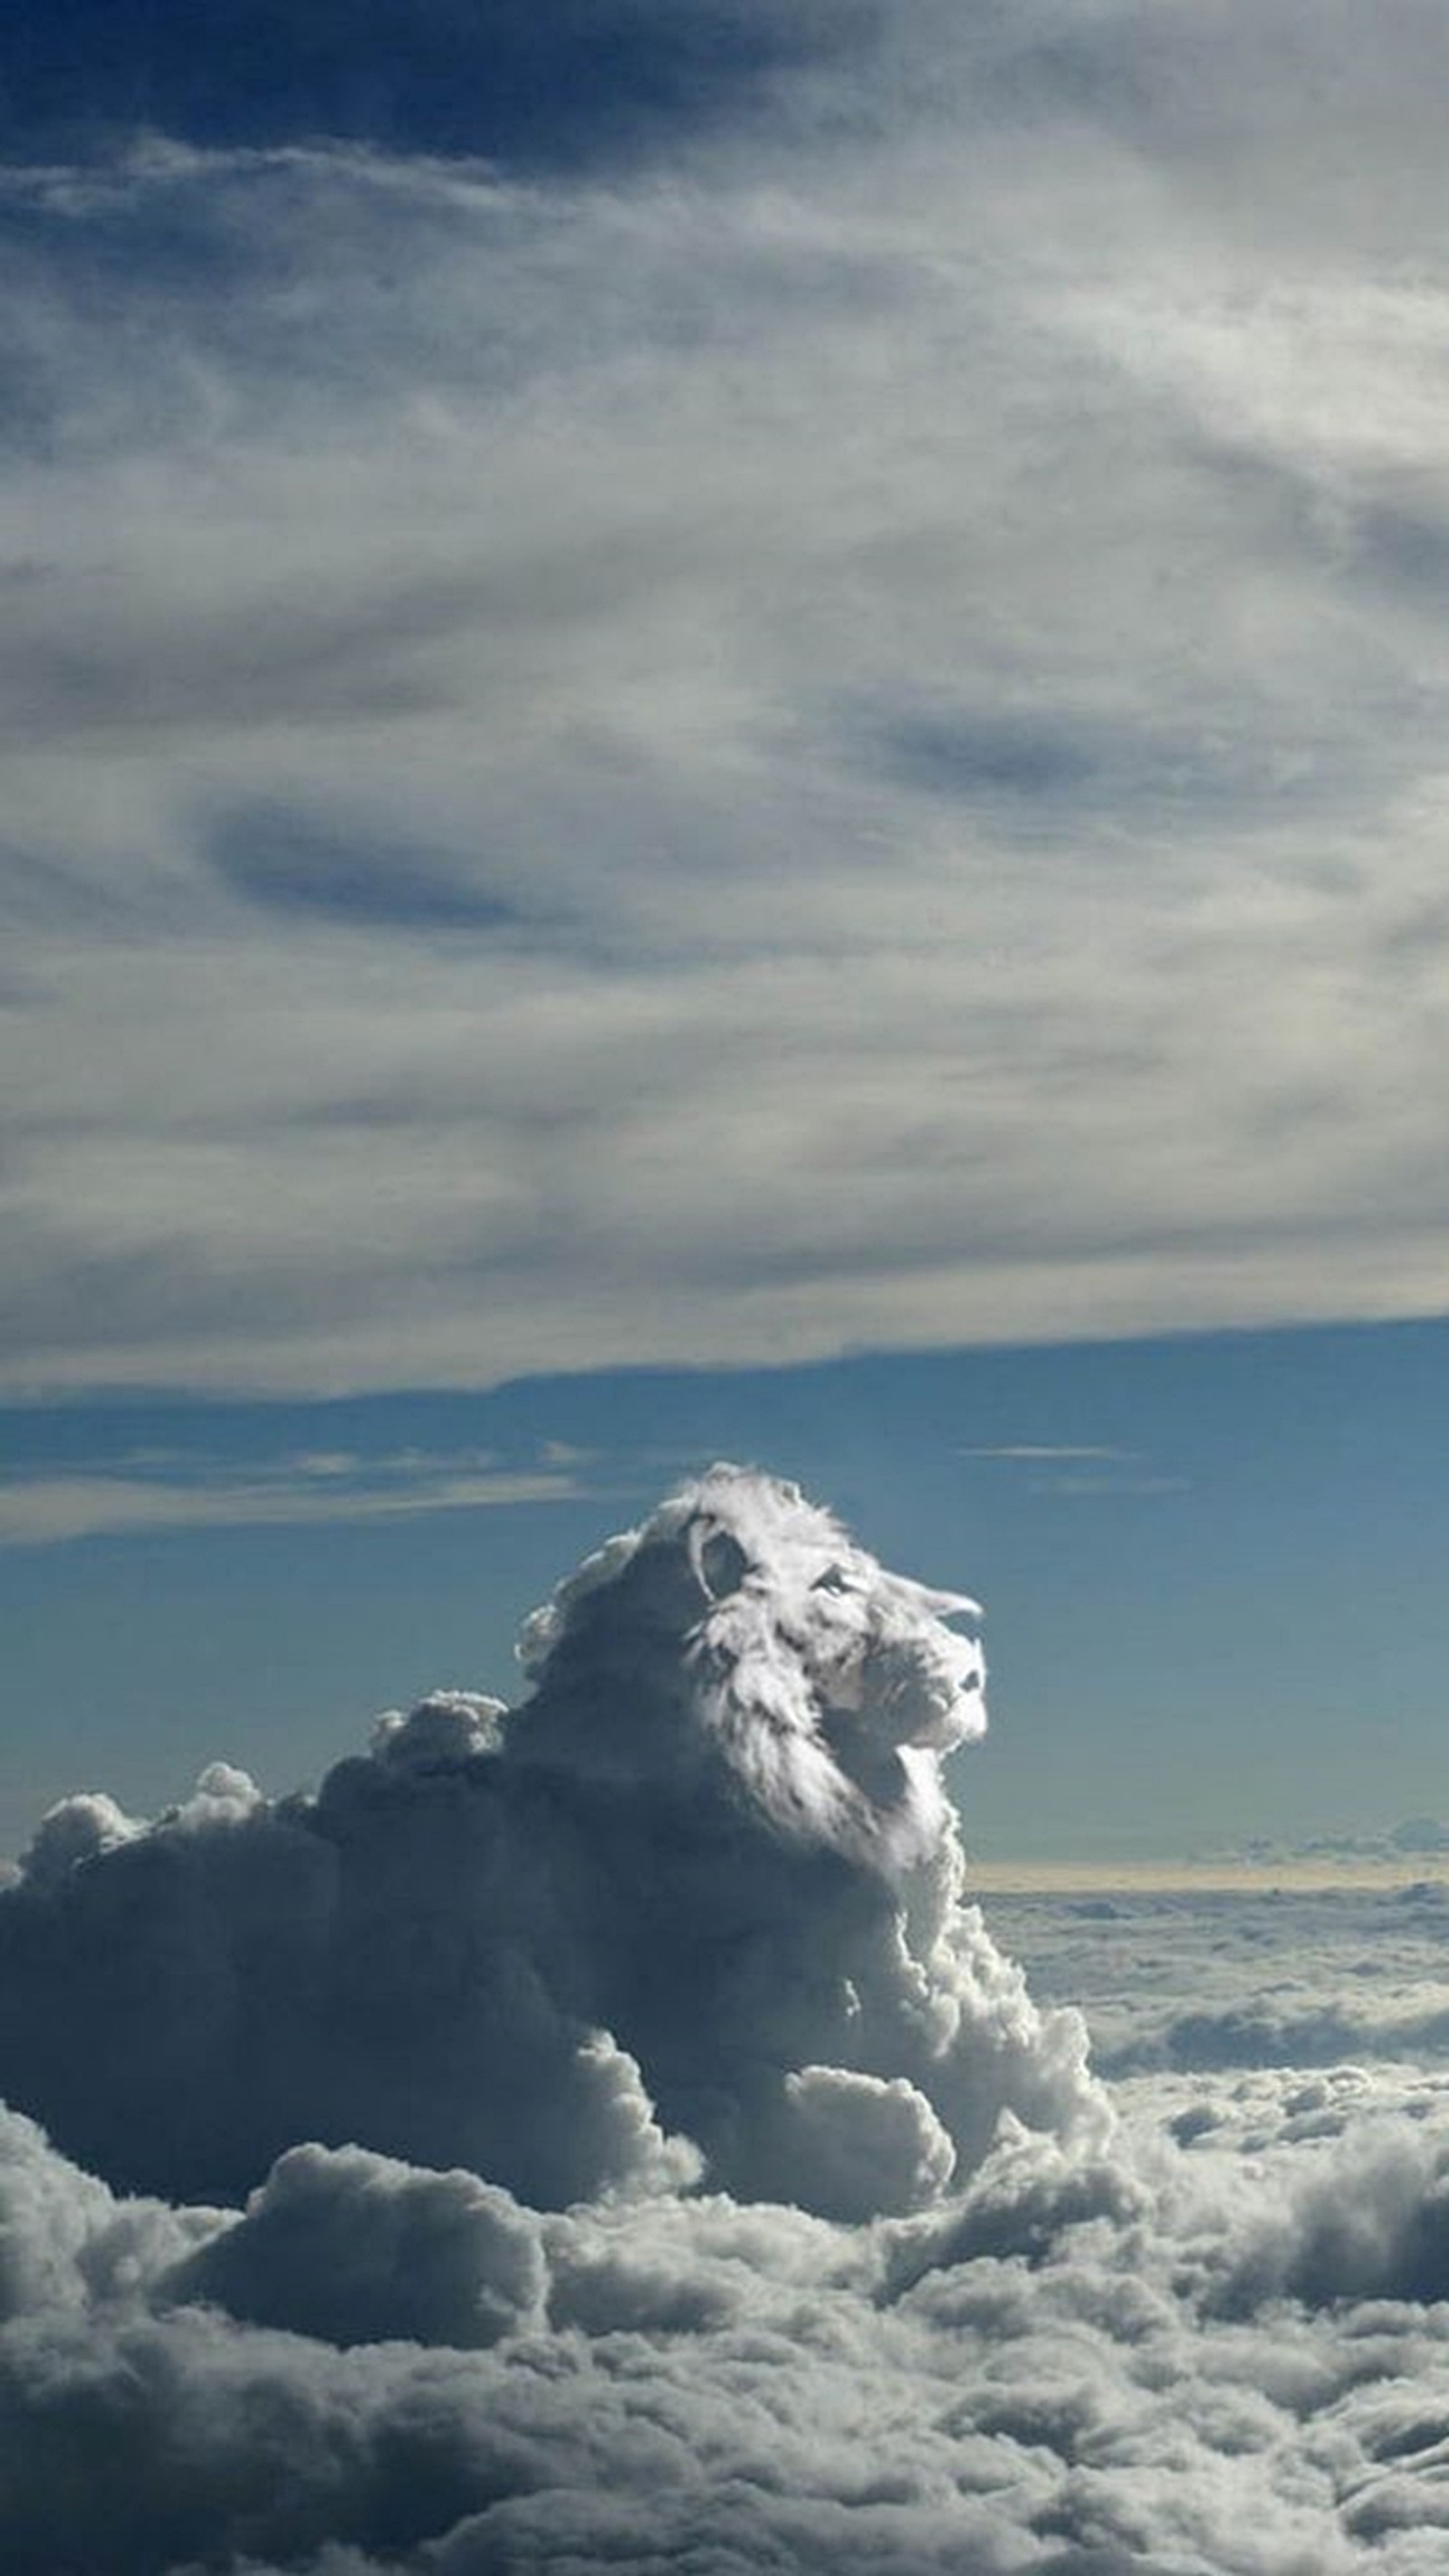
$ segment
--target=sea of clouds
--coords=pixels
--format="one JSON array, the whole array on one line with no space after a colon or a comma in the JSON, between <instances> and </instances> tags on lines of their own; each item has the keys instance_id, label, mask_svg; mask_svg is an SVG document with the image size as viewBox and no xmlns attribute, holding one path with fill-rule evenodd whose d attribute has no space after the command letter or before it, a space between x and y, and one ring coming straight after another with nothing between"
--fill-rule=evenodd
<instances>
[{"instance_id":1,"label":"sea of clouds","mask_svg":"<svg viewBox=\"0 0 1449 2576\"><path fill-rule=\"evenodd\" d=\"M0 1904L0 2562L12 2576L514 2576L512 2572L1049 2576L1429 2576L1449 2552L1449 2087L1437 1898L1001 1900L989 1928L974 1904L941 1761L985 1725L974 1605L888 1574L791 1486L721 1467L589 1558L526 1627L519 1706L452 1690L389 1717L309 1795L268 1801L241 1772L214 1763L186 1802L145 1824L92 1794L51 1811ZM1097 2072L1073 1997L1086 1997L1104 2035ZM1033 1992L996 1937L1004 1920L1032 1963Z\"/></svg>"}]
</instances>

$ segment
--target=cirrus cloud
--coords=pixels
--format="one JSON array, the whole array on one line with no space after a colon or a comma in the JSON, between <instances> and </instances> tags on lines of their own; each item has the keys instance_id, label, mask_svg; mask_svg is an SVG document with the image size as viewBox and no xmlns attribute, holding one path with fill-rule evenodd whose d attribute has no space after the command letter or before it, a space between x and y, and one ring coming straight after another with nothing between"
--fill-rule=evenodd
<instances>
[{"instance_id":1,"label":"cirrus cloud","mask_svg":"<svg viewBox=\"0 0 1449 2576\"><path fill-rule=\"evenodd\" d=\"M24 1393L110 1383L305 1389L489 1381L528 1369L1439 1309L1448 1277L1433 1079L1447 968L1438 860L1445 663L1433 603L1442 521L1442 176L1418 108L1442 71L1443 33L1406 0L1333 59L1306 11L1074 9L1014 16L910 8L865 48L771 74L749 116L598 170L501 166L343 140L179 139L2 173L14 393L0 502L8 718L6 1383ZM1329 184L1344 168L1382 175L1369 224Z\"/></svg>"}]
</instances>

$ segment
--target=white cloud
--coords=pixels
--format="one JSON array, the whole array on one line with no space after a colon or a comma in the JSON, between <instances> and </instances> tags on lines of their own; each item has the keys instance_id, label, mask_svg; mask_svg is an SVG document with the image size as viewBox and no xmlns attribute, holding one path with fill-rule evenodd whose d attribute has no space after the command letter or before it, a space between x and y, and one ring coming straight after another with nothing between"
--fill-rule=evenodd
<instances>
[{"instance_id":1,"label":"white cloud","mask_svg":"<svg viewBox=\"0 0 1449 2576\"><path fill-rule=\"evenodd\" d=\"M197 2197L247 2190L290 2145L314 2138L479 2172L542 2203L711 2179L849 2218L928 2204L984 2155L1002 2107L1066 2135L1105 2119L1075 2014L1042 2016L960 1897L961 1849L939 1776L940 1757L984 1727L980 1645L945 1623L974 1605L887 1574L793 1488L720 1468L589 1558L526 1627L521 1647L533 1689L517 1711L452 1691L378 1723L370 1756L336 1764L313 1800L263 1801L245 1775L212 1765L187 1803L142 1827L95 1795L66 1800L45 1819L13 1888L0 1892L0 2056L10 2097L116 2185Z\"/></svg>"},{"instance_id":2,"label":"white cloud","mask_svg":"<svg viewBox=\"0 0 1449 2576\"><path fill-rule=\"evenodd\" d=\"M482 2571L589 2564L812 2568L1050 2570L1053 2576L1425 2576L1443 2539L1441 2418L1449 2381L1440 2279L1447 2120L1386 2122L1387 2096L1324 2145L1295 2139L1285 2084L1255 2139L1201 2134L1185 2148L1141 2125L1102 2166L1011 2137L950 2218L843 2229L786 2208L676 2199L536 2216L476 2180L308 2146L284 2161L245 2214L115 2202L10 2115L0 2133L0 2179L11 2259L0 2338L0 2405L9 2469L0 2511L9 2564L34 2576L63 2548L105 2576L223 2559L283 2571Z\"/></svg>"},{"instance_id":3,"label":"white cloud","mask_svg":"<svg viewBox=\"0 0 1449 2576\"><path fill-rule=\"evenodd\" d=\"M172 1529L314 1524L399 1518L440 1511L468 1510L575 1499L582 1489L575 1473L563 1460L534 1469L505 1467L476 1454L452 1460L407 1453L395 1459L355 1457L339 1453L279 1460L262 1472L207 1472L204 1461L191 1476L111 1471L29 1475L0 1485L0 1547L53 1544L80 1538Z\"/></svg>"},{"instance_id":4,"label":"white cloud","mask_svg":"<svg viewBox=\"0 0 1449 2576\"><path fill-rule=\"evenodd\" d=\"M969 1459L1055 1472L1034 1474L1030 1490L1044 1494L1082 1497L1169 1494L1186 1490L1185 1479L1153 1471L1136 1451L1105 1445L1020 1442L986 1446L961 1446L956 1454Z\"/></svg>"},{"instance_id":5,"label":"white cloud","mask_svg":"<svg viewBox=\"0 0 1449 2576\"><path fill-rule=\"evenodd\" d=\"M0 2059L11 2094L49 2112L55 2145L18 2106L0 2112L0 2550L18 2576L83 2565L91 2576L474 2576L598 2567L836 2576L1431 2576L1443 2548L1449 2359L1449 2073L1416 2065L1198 2066L1122 2079L1110 2104L1083 2067L1076 2016L1042 2008L964 1898L956 1826L938 1805L935 1758L980 1720L975 1647L942 1621L952 1602L886 1574L792 1490L720 1470L587 1560L528 1629L536 1694L517 1711L458 1692L381 1725L370 1756L338 1765L315 1800L266 1801L243 1773L212 1764L190 1802L146 1826L95 1796L56 1810L0 1908ZM1279 2046L1293 2043L1289 2001L1357 1977L1383 1999L1443 1955L1443 1904L1407 1895L998 1901L1044 1989L1071 1985L1142 2032L1184 2003L1280 1998ZM227 2206L203 2190L229 2157Z\"/></svg>"},{"instance_id":6,"label":"white cloud","mask_svg":"<svg viewBox=\"0 0 1449 2576\"><path fill-rule=\"evenodd\" d=\"M1085 1462L1121 1463L1132 1459L1137 1453L1113 1446L1085 1444L1057 1444L1034 1442L1018 1442L991 1446L964 1446L958 1449L958 1455L970 1458L1024 1463L1032 1465Z\"/></svg>"},{"instance_id":7,"label":"white cloud","mask_svg":"<svg viewBox=\"0 0 1449 2576\"><path fill-rule=\"evenodd\" d=\"M1008 28L912 9L854 92L841 64L762 122L604 181L503 181L476 167L347 153L151 153L112 171L7 181L18 248L6 322L35 424L6 479L11 957L5 1084L15 1122L4 1231L10 1386L180 1382L289 1389L487 1380L533 1368L1440 1308L1449 1290L1435 1083L1445 989L1441 433L1443 176L1418 104L1444 69L1442 36L1405 0L1341 58L1305 11L1041 10ZM1353 168L1373 221L1347 220L1329 180Z\"/></svg>"},{"instance_id":8,"label":"white cloud","mask_svg":"<svg viewBox=\"0 0 1449 2576\"><path fill-rule=\"evenodd\" d=\"M1291 1866L1277 1886L1266 1870L1256 1884L1103 1891L1051 1900L997 1895L995 1916L1040 1995L1069 1995L1089 2015L1098 2065L1115 2079L1159 2068L1210 2077L1289 2064L1312 2067L1386 2061L1436 2066L1449 2054L1449 2008L1443 1977L1449 1893L1443 1881L1399 1884L1386 1872L1375 1885L1295 1885Z\"/></svg>"}]
</instances>

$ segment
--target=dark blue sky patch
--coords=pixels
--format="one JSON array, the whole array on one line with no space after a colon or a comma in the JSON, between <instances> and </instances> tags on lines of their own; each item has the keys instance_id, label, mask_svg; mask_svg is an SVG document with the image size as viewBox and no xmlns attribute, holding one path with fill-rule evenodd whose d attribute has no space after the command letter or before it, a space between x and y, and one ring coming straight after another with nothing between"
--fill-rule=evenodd
<instances>
[{"instance_id":1,"label":"dark blue sky patch","mask_svg":"<svg viewBox=\"0 0 1449 2576\"><path fill-rule=\"evenodd\" d=\"M1228 811L1244 822L1278 813L1287 798L1297 806L1346 790L1338 748L1315 729L1261 741L1237 721L1234 707L1204 709L1199 723L1143 728L1045 708L1040 717L936 704L883 717L872 714L853 737L864 758L881 763L893 781L924 794L989 809L1001 830L1051 828L1066 820L1134 815L1145 823L1218 824Z\"/></svg>"},{"instance_id":2,"label":"dark blue sky patch","mask_svg":"<svg viewBox=\"0 0 1449 2576\"><path fill-rule=\"evenodd\" d=\"M486 930L508 927L521 917L511 906L469 878L460 864L437 855L337 829L279 807L256 807L227 818L212 831L209 855L230 889L252 902L274 910L321 917L363 928Z\"/></svg>"},{"instance_id":3,"label":"dark blue sky patch","mask_svg":"<svg viewBox=\"0 0 1449 2576\"><path fill-rule=\"evenodd\" d=\"M966 712L910 716L890 726L883 738L891 768L903 782L946 795L1040 798L1078 791L1091 779L1098 763L1080 739L1049 724Z\"/></svg>"},{"instance_id":4,"label":"dark blue sky patch","mask_svg":"<svg viewBox=\"0 0 1449 2576\"><path fill-rule=\"evenodd\" d=\"M1440 617L1449 593L1449 522L1434 508L1387 504L1363 510L1353 525L1352 541L1355 566L1370 585L1431 608Z\"/></svg>"},{"instance_id":5,"label":"dark blue sky patch","mask_svg":"<svg viewBox=\"0 0 1449 2576\"><path fill-rule=\"evenodd\" d=\"M711 125L748 105L780 73L845 50L875 14L865 0L554 0L226 0L199 9L193 0L27 0L8 11L0 92L0 150L22 160L107 151L124 134L145 128L209 145L268 145L330 137L406 150L482 154L524 166L581 165Z\"/></svg>"}]
</instances>

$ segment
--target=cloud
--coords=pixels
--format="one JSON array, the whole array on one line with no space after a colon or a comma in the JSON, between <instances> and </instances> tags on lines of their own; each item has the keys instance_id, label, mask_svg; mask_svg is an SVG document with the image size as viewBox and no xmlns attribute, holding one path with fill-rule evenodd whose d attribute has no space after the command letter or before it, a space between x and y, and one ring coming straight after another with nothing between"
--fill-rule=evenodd
<instances>
[{"instance_id":1,"label":"cloud","mask_svg":"<svg viewBox=\"0 0 1449 2576\"><path fill-rule=\"evenodd\" d=\"M1422 572L1440 540L1442 166L1421 111L1444 71L1442 34L1410 0L1377 12L1374 47L1331 48L1310 10L1075 8L1009 14L911 6L838 46L815 15L685 9L621 19L590 142L574 11L489 19L500 119L521 45L563 119L557 153L441 158L422 117L386 116L403 64L332 78L340 21L315 28L312 73L278 31L273 124L244 85L225 139L193 107L205 68L177 28L156 45L151 141L8 167L5 450L8 953L29 1003L6 1015L5 1383L20 1394L112 1383L283 1390L487 1382L531 1370L1439 1309L1445 1201L1432 1102L1447 965L1439 884L1443 655ZM615 91L660 101L648 163L618 145ZM476 44L479 19L426 12L419 66ZM1362 170L1374 223L1349 222L1334 173Z\"/></svg>"},{"instance_id":2,"label":"cloud","mask_svg":"<svg viewBox=\"0 0 1449 2576\"><path fill-rule=\"evenodd\" d=\"M1439 1817L1416 1816L1403 1820L1392 1829L1388 1839L1394 1851L1405 1854L1438 1854L1449 1850L1449 1824Z\"/></svg>"},{"instance_id":3,"label":"cloud","mask_svg":"<svg viewBox=\"0 0 1449 2576\"><path fill-rule=\"evenodd\" d=\"M1186 1479L1153 1471L1139 1452L1109 1445L1020 1442L984 1446L960 1446L956 1454L969 1460L1031 1469L1030 1491L1061 1498L1160 1496L1186 1491Z\"/></svg>"},{"instance_id":4,"label":"cloud","mask_svg":"<svg viewBox=\"0 0 1449 2576\"><path fill-rule=\"evenodd\" d=\"M1017 1442L990 1446L961 1446L957 1454L968 1458L1020 1462L1032 1465L1085 1462L1119 1463L1131 1460L1137 1453L1108 1445Z\"/></svg>"},{"instance_id":5,"label":"cloud","mask_svg":"<svg viewBox=\"0 0 1449 2576\"><path fill-rule=\"evenodd\" d=\"M1339 2576L1405 2576L1428 2565L1441 2519L1437 2419L1446 2369L1432 2270L1404 2268L1410 2242L1435 2228L1445 2147L1385 2130L1382 2107L1326 2158L1278 2139L1253 2153L1204 2137L1189 2152L1143 2137L1098 2176L1042 2142L1010 2137L953 2213L954 2236L916 2219L879 2232L716 2199L621 2203L532 2218L468 2176L415 2173L354 2151L296 2150L241 2215L116 2202L10 2115L0 2160L7 2243L30 2258L0 2329L0 2415L7 2437L0 2529L21 2576L41 2576L61 2550L105 2576L217 2562L352 2576L578 2565L818 2569L1053 2571L1053 2576L1294 2576L1311 2565ZM480 2280L494 2307L481 2319L468 2297Z\"/></svg>"},{"instance_id":6,"label":"cloud","mask_svg":"<svg viewBox=\"0 0 1449 2576\"><path fill-rule=\"evenodd\" d=\"M208 2238L167 2277L167 2295L174 2300L218 2305L232 2315L346 2346L399 2339L467 2348L492 2344L524 2323L541 2321L546 2274L539 2225L506 2194L467 2172L423 2172L354 2147L332 2151L306 2144L280 2157L238 2221Z\"/></svg>"},{"instance_id":7,"label":"cloud","mask_svg":"<svg viewBox=\"0 0 1449 2576\"><path fill-rule=\"evenodd\" d=\"M1031 1491L1063 1497L1162 1495L1186 1490L1184 1479L1152 1472L1136 1451L1108 1445L1018 1442L988 1446L961 1446L956 1454L968 1459L1053 1471L1034 1475Z\"/></svg>"},{"instance_id":8,"label":"cloud","mask_svg":"<svg viewBox=\"0 0 1449 2576\"><path fill-rule=\"evenodd\" d=\"M545 1461L535 1468L505 1466L480 1452L451 1459L404 1453L394 1459L333 1456L281 1458L262 1473L208 1470L206 1462L180 1461L194 1469L185 1477L143 1460L145 1473L91 1472L28 1475L0 1485L0 1547L56 1544L80 1538L169 1529L317 1524L399 1518L437 1511L470 1510L575 1499L582 1490L576 1469L565 1460Z\"/></svg>"},{"instance_id":9,"label":"cloud","mask_svg":"<svg viewBox=\"0 0 1449 2576\"><path fill-rule=\"evenodd\" d=\"M1060 1905L998 1895L993 1910L1038 1994L1069 1994L1089 2014L1097 2066L1116 2081L1164 2070L1213 2075L1291 2065L1314 2068L1382 2062L1438 2066L1449 2049L1449 2020L1444 1993L1445 1889L1434 1884L1293 1885L1262 1879L1255 1885L1066 1898Z\"/></svg>"},{"instance_id":10,"label":"cloud","mask_svg":"<svg viewBox=\"0 0 1449 2576\"><path fill-rule=\"evenodd\" d=\"M1449 2076L1417 2065L1138 2072L1107 2097L1086 2070L1076 2015L1041 2005L968 1903L938 1761L981 1726L979 1646L952 1624L970 1605L887 1574L789 1486L719 1468L586 1560L527 1627L532 1693L515 1709L459 1691L394 1715L310 1797L268 1802L240 1771L213 1763L190 1801L147 1824L91 1794L51 1813L0 1915L0 2555L16 2575L479 2576L598 2567L836 2576L1425 2576L1442 2547L1449 2360ZM1354 1954L1383 1984L1443 1953L1438 1909L1381 1897L1270 1899L1130 1898L1111 1906L999 1900L1046 1988L1069 1980L1150 2019L1176 1996L1249 1991L1249 1968L1332 1978Z\"/></svg>"},{"instance_id":11,"label":"cloud","mask_svg":"<svg viewBox=\"0 0 1449 2576\"><path fill-rule=\"evenodd\" d=\"M945 1623L973 1605L888 1575L791 1487L720 1468L590 1558L528 1625L522 1645L533 1688L519 1708L452 1692L379 1722L370 1755L337 1764L314 1798L266 1802L243 1774L213 1764L192 1799L143 1827L94 1796L66 1801L45 1820L0 1908L0 2057L11 2099L117 2186L196 2198L247 2191L290 2144L315 2138L438 2165L464 2164L546 2206L607 2190L656 2190L694 2178L851 2218L929 2203L985 2153L1003 2105L1064 2132L1105 2117L1073 2014L1042 2017L961 1897L961 1845L939 1779L940 1757L983 1726L980 1646Z\"/></svg>"}]
</instances>

